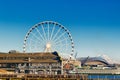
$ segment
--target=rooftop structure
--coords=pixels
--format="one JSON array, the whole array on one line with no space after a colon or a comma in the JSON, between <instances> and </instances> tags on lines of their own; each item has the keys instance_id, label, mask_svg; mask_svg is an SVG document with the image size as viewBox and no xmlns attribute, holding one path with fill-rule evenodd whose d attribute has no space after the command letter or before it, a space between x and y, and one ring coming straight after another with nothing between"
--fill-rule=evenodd
<instances>
[{"instance_id":1,"label":"rooftop structure","mask_svg":"<svg viewBox=\"0 0 120 80\"><path fill-rule=\"evenodd\" d=\"M62 62L59 55L58 56L57 52L50 53L48 52L45 52L41 53L0 53L0 69L3 69L8 71L12 71L16 73L34 73L39 74L37 73L42 74L47 74L46 72L46 71L51 73L47 73L49 74L53 74L57 73L55 74L59 73L60 74L62 70L61 69L61 62Z\"/></svg>"},{"instance_id":2,"label":"rooftop structure","mask_svg":"<svg viewBox=\"0 0 120 80\"><path fill-rule=\"evenodd\" d=\"M104 68L110 67L108 68L115 68L116 66L115 65L110 58L103 56L105 57L100 56L96 57L91 57L87 56L89 57L83 57L76 59L80 61L81 61L81 65L84 66L89 66L90 68L94 68L98 67L98 69L101 68L99 69Z\"/></svg>"}]
</instances>

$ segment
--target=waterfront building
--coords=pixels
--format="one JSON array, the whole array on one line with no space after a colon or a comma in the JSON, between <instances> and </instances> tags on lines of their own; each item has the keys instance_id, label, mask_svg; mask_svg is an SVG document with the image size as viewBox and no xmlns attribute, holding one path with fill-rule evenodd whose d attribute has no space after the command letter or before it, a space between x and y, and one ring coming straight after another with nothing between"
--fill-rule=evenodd
<instances>
[{"instance_id":1,"label":"waterfront building","mask_svg":"<svg viewBox=\"0 0 120 80\"><path fill-rule=\"evenodd\" d=\"M56 52L44 52L28 53L21 53L14 50L13 51L9 51L9 53L0 53L0 70L3 70L1 71L5 70L9 72L18 73L33 74L43 74L52 75L50 74L54 75L66 73L66 71L71 70L72 70L76 67L80 67L80 62L76 60L71 57L67 58L62 57Z\"/></svg>"},{"instance_id":2,"label":"waterfront building","mask_svg":"<svg viewBox=\"0 0 120 80\"><path fill-rule=\"evenodd\" d=\"M37 74L61 74L62 69L61 64L62 62L59 55L58 56L57 52L51 52L53 53L48 52L34 53L20 53L16 52L12 51L14 52L4 53L0 53L0 69L3 70L4 70L16 73L22 73Z\"/></svg>"}]
</instances>

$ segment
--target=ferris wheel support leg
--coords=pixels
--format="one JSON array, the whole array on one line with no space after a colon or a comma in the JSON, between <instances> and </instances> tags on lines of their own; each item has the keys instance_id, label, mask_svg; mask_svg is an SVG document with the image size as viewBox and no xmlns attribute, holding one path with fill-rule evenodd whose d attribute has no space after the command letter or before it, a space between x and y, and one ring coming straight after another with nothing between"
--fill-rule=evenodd
<instances>
[{"instance_id":1,"label":"ferris wheel support leg","mask_svg":"<svg viewBox=\"0 0 120 80\"><path fill-rule=\"evenodd\" d=\"M63 60L61 63L61 75L63 75Z\"/></svg>"}]
</instances>

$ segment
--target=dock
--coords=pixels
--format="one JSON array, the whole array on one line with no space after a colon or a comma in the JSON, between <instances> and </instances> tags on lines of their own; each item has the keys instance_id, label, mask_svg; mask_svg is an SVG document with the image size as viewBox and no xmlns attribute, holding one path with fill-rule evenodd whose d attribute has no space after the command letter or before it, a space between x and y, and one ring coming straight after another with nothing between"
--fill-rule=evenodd
<instances>
[{"instance_id":1,"label":"dock","mask_svg":"<svg viewBox=\"0 0 120 80\"><path fill-rule=\"evenodd\" d=\"M87 79L88 75L84 74L85 75L81 74L69 75L45 75L31 74L0 74L0 80L89 80Z\"/></svg>"}]
</instances>

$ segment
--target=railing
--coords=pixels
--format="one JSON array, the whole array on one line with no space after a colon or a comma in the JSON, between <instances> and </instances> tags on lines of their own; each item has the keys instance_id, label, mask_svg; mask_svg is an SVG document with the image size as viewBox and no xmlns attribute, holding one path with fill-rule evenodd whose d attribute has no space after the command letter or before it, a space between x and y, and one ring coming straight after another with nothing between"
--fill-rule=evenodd
<instances>
[{"instance_id":1,"label":"railing","mask_svg":"<svg viewBox=\"0 0 120 80\"><path fill-rule=\"evenodd\" d=\"M120 74L120 70L118 69L108 69L110 70L104 69L99 70L101 69L83 69L85 70L81 69L76 72L80 73L85 74L83 73L90 74Z\"/></svg>"},{"instance_id":2,"label":"railing","mask_svg":"<svg viewBox=\"0 0 120 80\"><path fill-rule=\"evenodd\" d=\"M70 80L87 80L87 77L89 76L80 74L68 75L42 75L28 74L0 74L0 79L4 79L7 80L5 79L14 80L18 80L18 79L22 80L33 79L31 80L35 79L33 80L39 79L43 80L44 79L50 79L48 80L54 79L55 80L55 79L59 80L57 79Z\"/></svg>"}]
</instances>

